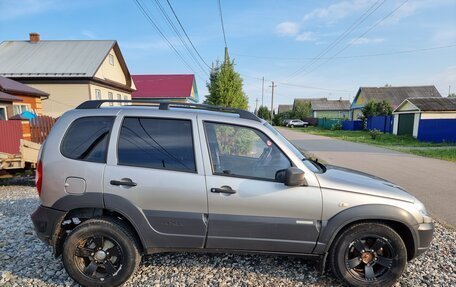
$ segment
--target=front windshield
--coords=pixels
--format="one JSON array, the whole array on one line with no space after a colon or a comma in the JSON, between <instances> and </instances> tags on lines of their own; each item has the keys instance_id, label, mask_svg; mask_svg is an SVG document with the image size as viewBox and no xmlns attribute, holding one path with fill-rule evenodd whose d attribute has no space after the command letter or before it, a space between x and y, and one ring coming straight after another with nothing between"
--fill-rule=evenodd
<instances>
[{"instance_id":1,"label":"front windshield","mask_svg":"<svg viewBox=\"0 0 456 287\"><path fill-rule=\"evenodd\" d=\"M309 159L297 148L291 143L278 131L271 125L267 122L262 123L279 138L297 157L303 161L307 168L314 172L322 172L325 170L321 167L316 163Z\"/></svg>"}]
</instances>

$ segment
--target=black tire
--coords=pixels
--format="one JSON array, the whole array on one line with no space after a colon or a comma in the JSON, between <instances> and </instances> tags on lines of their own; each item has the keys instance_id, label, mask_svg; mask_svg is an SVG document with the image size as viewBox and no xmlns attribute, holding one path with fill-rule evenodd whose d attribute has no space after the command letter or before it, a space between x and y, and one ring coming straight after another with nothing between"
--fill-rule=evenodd
<instances>
[{"instance_id":1,"label":"black tire","mask_svg":"<svg viewBox=\"0 0 456 287\"><path fill-rule=\"evenodd\" d=\"M351 286L391 286L399 279L403 272L407 261L407 251L403 241L399 235L391 228L385 224L377 223L360 223L351 226L342 232L332 245L329 256L329 263L334 274L343 282Z\"/></svg>"},{"instance_id":2,"label":"black tire","mask_svg":"<svg viewBox=\"0 0 456 287\"><path fill-rule=\"evenodd\" d=\"M65 268L70 277L83 286L118 286L124 283L135 271L139 264L141 259L134 235L130 232L128 228L121 223L105 218L87 220L79 225L69 234L64 243L62 259Z\"/></svg>"}]
</instances>

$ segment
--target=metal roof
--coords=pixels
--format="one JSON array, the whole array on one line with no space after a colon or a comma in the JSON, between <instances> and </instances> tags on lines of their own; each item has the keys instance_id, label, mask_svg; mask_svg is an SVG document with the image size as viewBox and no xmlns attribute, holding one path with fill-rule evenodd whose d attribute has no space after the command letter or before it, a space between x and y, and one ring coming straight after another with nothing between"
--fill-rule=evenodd
<instances>
[{"instance_id":1,"label":"metal roof","mask_svg":"<svg viewBox=\"0 0 456 287\"><path fill-rule=\"evenodd\" d=\"M2 91L10 94L23 95L29 95L42 97L49 96L49 94L47 93L26 85L10 79L0 76L0 91Z\"/></svg>"},{"instance_id":2,"label":"metal roof","mask_svg":"<svg viewBox=\"0 0 456 287\"><path fill-rule=\"evenodd\" d=\"M34 43L27 41L7 41L0 43L0 75L8 77L32 78L37 77L54 78L63 77L67 78L78 77L93 77L111 49L117 42L113 40L53 40L49 41L41 41Z\"/></svg>"},{"instance_id":3,"label":"metal roof","mask_svg":"<svg viewBox=\"0 0 456 287\"><path fill-rule=\"evenodd\" d=\"M195 76L192 74L175 74L163 75L157 74L155 75L132 75L132 77L136 87L136 91L132 93L132 98L136 99L153 98L158 98L162 99L171 98L190 98L192 95L192 87L194 87L195 81ZM197 93L196 86L194 92Z\"/></svg>"},{"instance_id":4,"label":"metal roof","mask_svg":"<svg viewBox=\"0 0 456 287\"><path fill-rule=\"evenodd\" d=\"M310 101L312 110L315 111L338 111L342 110L349 111L351 103L347 100L334 100L320 99L318 100L312 100Z\"/></svg>"},{"instance_id":5,"label":"metal roof","mask_svg":"<svg viewBox=\"0 0 456 287\"><path fill-rule=\"evenodd\" d=\"M278 113L282 113L284 112L291 111L293 109L293 105L279 105L278 108Z\"/></svg>"},{"instance_id":6,"label":"metal roof","mask_svg":"<svg viewBox=\"0 0 456 287\"><path fill-rule=\"evenodd\" d=\"M441 97L443 98L410 98L406 100L408 101L414 105L421 111L451 111L456 112L456 98L445 98Z\"/></svg>"},{"instance_id":7,"label":"metal roof","mask_svg":"<svg viewBox=\"0 0 456 287\"><path fill-rule=\"evenodd\" d=\"M311 109L314 111L333 111L346 110L346 111L350 110L350 102L347 100L329 100L326 98L299 98L301 99L296 99L294 100L294 104L295 106L297 102L309 102L311 105Z\"/></svg>"},{"instance_id":8,"label":"metal roof","mask_svg":"<svg viewBox=\"0 0 456 287\"><path fill-rule=\"evenodd\" d=\"M23 101L22 99L13 95L11 95L7 93L0 91L0 101L7 102L19 102Z\"/></svg>"},{"instance_id":9,"label":"metal roof","mask_svg":"<svg viewBox=\"0 0 456 287\"><path fill-rule=\"evenodd\" d=\"M405 86L403 87L360 87L356 96L354 103L356 102L357 98L361 96L366 99L366 103L370 100L380 101L384 100L388 101L391 105L393 109L397 108L404 100L408 98L427 97L442 97L438 91L435 86Z\"/></svg>"}]
</instances>

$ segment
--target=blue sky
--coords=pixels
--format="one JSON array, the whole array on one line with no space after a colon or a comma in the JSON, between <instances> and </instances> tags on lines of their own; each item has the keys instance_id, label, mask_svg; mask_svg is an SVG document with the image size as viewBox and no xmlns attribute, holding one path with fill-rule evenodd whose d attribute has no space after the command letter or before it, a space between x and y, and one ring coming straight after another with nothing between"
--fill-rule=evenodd
<instances>
[{"instance_id":1,"label":"blue sky","mask_svg":"<svg viewBox=\"0 0 456 287\"><path fill-rule=\"evenodd\" d=\"M405 0L322 0L316 1L244 0L221 0L229 52L244 80L244 90L249 97L250 106L254 109L256 98L261 102L262 81L257 78L265 77L264 103L270 105L271 94L270 81L277 81L275 105L290 103L297 97L320 97L352 99L360 86L407 85L435 85L443 95L447 95L449 84L456 93L456 0L410 0L403 4ZM181 61L141 13L133 0L85 0L73 1L41 0L0 0L0 40L26 40L29 32L39 32L43 40L60 39L114 39L118 41L129 68L132 74L179 73L193 73ZM198 50L208 64L218 59L223 59L224 45L219 18L217 0L194 1L170 0L185 29ZM159 25L170 41L183 55L197 73L200 97L205 98L207 76L188 56L178 38L167 24L152 0L140 0L149 8L152 18ZM378 55L429 48L433 49L389 55ZM326 50L330 50L317 61L311 60ZM159 0L164 8L168 9L166 0ZM400 8L387 17L396 7Z\"/></svg>"}]
</instances>

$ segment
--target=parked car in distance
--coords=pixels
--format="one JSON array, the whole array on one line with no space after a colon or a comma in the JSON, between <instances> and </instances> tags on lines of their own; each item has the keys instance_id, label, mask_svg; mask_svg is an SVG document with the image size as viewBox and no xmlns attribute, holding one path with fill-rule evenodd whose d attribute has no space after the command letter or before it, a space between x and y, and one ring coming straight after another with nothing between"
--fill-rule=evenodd
<instances>
[{"instance_id":1,"label":"parked car in distance","mask_svg":"<svg viewBox=\"0 0 456 287\"><path fill-rule=\"evenodd\" d=\"M287 126L290 121L292 121L292 119L285 119L282 121L282 125L285 126Z\"/></svg>"},{"instance_id":2,"label":"parked car in distance","mask_svg":"<svg viewBox=\"0 0 456 287\"><path fill-rule=\"evenodd\" d=\"M63 265L70 276L83 286L118 286L128 280L138 266L142 255L171 251L238 252L303 256L319 260L320 270L324 270L327 262L342 283L354 286L391 286L399 279L408 261L428 250L434 230L433 222L422 203L397 185L364 173L333 166L327 166L307 158L267 122L246 111L198 104L166 103L141 105L101 106L113 100L87 101L59 118L41 149L37 166L36 184L41 204L31 216L38 237L53 247L56 256L62 255Z\"/></svg>"},{"instance_id":3,"label":"parked car in distance","mask_svg":"<svg viewBox=\"0 0 456 287\"><path fill-rule=\"evenodd\" d=\"M310 124L308 122L297 119L293 119L288 122L286 126L289 127L293 128L294 127L306 127Z\"/></svg>"}]
</instances>

